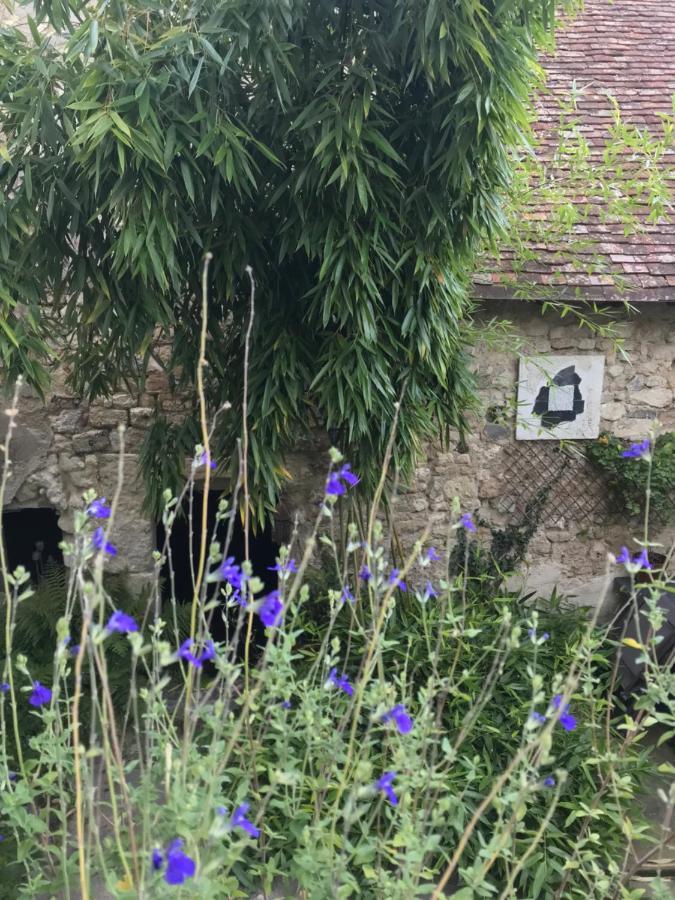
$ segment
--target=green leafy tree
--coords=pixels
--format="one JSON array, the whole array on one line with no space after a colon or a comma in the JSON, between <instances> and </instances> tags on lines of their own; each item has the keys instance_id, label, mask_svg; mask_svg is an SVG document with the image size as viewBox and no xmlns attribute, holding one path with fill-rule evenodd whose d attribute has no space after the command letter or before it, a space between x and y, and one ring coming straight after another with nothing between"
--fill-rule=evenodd
<instances>
[{"instance_id":1,"label":"green leafy tree","mask_svg":"<svg viewBox=\"0 0 675 900\"><path fill-rule=\"evenodd\" d=\"M465 352L471 337L467 283L476 249L504 224L500 195L511 180L511 152L527 132L536 35L552 24L553 2L546 0L138 0L83 3L78 0L37 0L26 33L8 28L0 39L0 185L0 359L10 378L23 371L40 386L54 339L76 389L89 396L106 395L123 379L141 381L158 339L171 341L167 369L187 388L194 376L198 354L203 257L210 251L207 354L208 394L213 410L226 399L234 405L214 435L220 455L231 455L241 428L245 336L250 314L248 265L257 281L248 386L253 498L258 515L274 506L283 480L283 454L310 428L332 432L369 484L376 479L399 396L403 398L392 461L401 474L410 472L417 448L449 426L460 427L474 395ZM197 433L157 420L145 451L146 468L163 481L166 444L189 447Z\"/></svg>"}]
</instances>

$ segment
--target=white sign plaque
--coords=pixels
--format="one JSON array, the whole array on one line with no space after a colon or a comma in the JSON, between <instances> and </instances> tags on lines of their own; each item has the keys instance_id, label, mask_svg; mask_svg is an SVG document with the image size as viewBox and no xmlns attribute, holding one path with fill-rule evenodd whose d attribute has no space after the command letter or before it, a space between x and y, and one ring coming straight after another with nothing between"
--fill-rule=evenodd
<instances>
[{"instance_id":1,"label":"white sign plaque","mask_svg":"<svg viewBox=\"0 0 675 900\"><path fill-rule=\"evenodd\" d=\"M518 405L516 433L516 440L540 440L591 439L599 436L601 403L604 368L604 355L548 355L541 357L520 360L517 400Z\"/></svg>"}]
</instances>

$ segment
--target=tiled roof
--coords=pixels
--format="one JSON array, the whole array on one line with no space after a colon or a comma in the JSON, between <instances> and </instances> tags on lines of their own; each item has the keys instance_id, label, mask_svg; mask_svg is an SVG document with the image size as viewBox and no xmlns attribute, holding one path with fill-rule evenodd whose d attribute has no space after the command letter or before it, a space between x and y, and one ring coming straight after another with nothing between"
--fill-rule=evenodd
<instances>
[{"instance_id":1,"label":"tiled roof","mask_svg":"<svg viewBox=\"0 0 675 900\"><path fill-rule=\"evenodd\" d=\"M650 129L655 136L662 133L662 114L672 114L675 89L675 0L586 0L584 10L557 31L555 54L541 59L547 74L546 90L538 100L537 132L539 152L545 159L557 144L561 102L568 100L573 87L578 97L576 119L593 155L602 153L614 115L608 94L617 99L625 123ZM515 295L511 282L553 286L559 297L573 297L581 289L585 295L599 300L675 301L675 220L646 223L647 207L638 210L644 227L626 236L621 222L603 222L597 209L572 228L573 240L582 240L589 263L582 271L564 256L565 243L556 246L532 245L533 256L516 277L513 273L513 252L505 249L495 270L475 276L475 295L479 298L506 298ZM625 293L616 288L615 274L627 289ZM672 176L674 154L666 160ZM546 214L533 208L533 216ZM629 158L621 161L629 169Z\"/></svg>"}]
</instances>

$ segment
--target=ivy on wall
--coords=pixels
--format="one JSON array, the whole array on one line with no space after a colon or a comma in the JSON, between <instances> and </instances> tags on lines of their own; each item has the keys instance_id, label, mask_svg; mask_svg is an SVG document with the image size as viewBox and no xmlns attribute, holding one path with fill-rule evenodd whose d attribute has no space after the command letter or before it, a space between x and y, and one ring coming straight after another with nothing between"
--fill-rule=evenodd
<instances>
[{"instance_id":1,"label":"ivy on wall","mask_svg":"<svg viewBox=\"0 0 675 900\"><path fill-rule=\"evenodd\" d=\"M646 461L622 456L627 446L625 442L605 432L594 442L589 442L586 453L588 459L603 473L617 505L631 516L643 516L648 484L651 490L650 501L650 519L658 524L675 523L675 431L658 436L654 442L651 465Z\"/></svg>"}]
</instances>

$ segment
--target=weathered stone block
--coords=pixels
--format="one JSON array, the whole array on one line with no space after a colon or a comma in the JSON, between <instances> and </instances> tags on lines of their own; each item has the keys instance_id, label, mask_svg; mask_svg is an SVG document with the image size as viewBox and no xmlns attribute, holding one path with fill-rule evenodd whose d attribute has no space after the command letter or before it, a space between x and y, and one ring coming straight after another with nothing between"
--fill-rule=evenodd
<instances>
[{"instance_id":1,"label":"weathered stone block","mask_svg":"<svg viewBox=\"0 0 675 900\"><path fill-rule=\"evenodd\" d=\"M126 424L128 416L126 410L98 407L92 407L89 411L89 415L88 420L90 427L96 428L109 427L115 427L120 424Z\"/></svg>"},{"instance_id":2,"label":"weathered stone block","mask_svg":"<svg viewBox=\"0 0 675 900\"><path fill-rule=\"evenodd\" d=\"M76 407L69 409L63 409L55 415L49 417L50 426L55 433L74 433L80 430L83 426L84 412L81 408Z\"/></svg>"},{"instance_id":3,"label":"weathered stone block","mask_svg":"<svg viewBox=\"0 0 675 900\"><path fill-rule=\"evenodd\" d=\"M110 449L110 441L108 432L101 430L93 430L73 435L72 442L72 446L73 452L83 454L106 450Z\"/></svg>"},{"instance_id":4,"label":"weathered stone block","mask_svg":"<svg viewBox=\"0 0 675 900\"><path fill-rule=\"evenodd\" d=\"M150 407L133 407L129 413L131 426L132 425L146 426L153 416L154 412L154 409Z\"/></svg>"},{"instance_id":5,"label":"weathered stone block","mask_svg":"<svg viewBox=\"0 0 675 900\"><path fill-rule=\"evenodd\" d=\"M611 402L603 403L601 407L601 419L611 422L616 421L622 418L626 415L626 408L625 403L613 401Z\"/></svg>"},{"instance_id":6,"label":"weathered stone block","mask_svg":"<svg viewBox=\"0 0 675 900\"><path fill-rule=\"evenodd\" d=\"M673 397L673 390L666 388L648 388L643 390L635 392L631 398L633 402L659 408L663 408L667 407L672 403Z\"/></svg>"}]
</instances>

